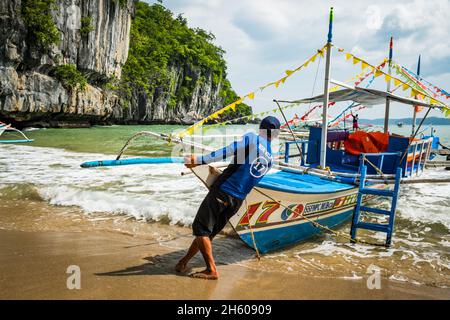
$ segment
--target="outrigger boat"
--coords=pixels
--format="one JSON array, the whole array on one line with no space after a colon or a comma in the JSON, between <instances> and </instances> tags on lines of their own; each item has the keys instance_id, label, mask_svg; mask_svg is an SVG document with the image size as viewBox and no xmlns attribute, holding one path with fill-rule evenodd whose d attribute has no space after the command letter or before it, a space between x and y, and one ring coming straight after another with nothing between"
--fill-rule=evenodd
<instances>
[{"instance_id":1,"label":"outrigger boat","mask_svg":"<svg viewBox=\"0 0 450 320\"><path fill-rule=\"evenodd\" d=\"M23 132L15 128L11 127L11 125L0 122L0 137L6 132L10 131L13 132L20 134L23 138L24 139L0 139L0 143L24 143L31 142L35 141L33 139L29 139Z\"/></svg>"},{"instance_id":2,"label":"outrigger boat","mask_svg":"<svg viewBox=\"0 0 450 320\"><path fill-rule=\"evenodd\" d=\"M295 104L322 102L326 107L331 103L346 101L368 106L386 104L384 132L374 133L359 132L351 133L346 129L337 129L329 128L328 108L323 107L322 121L321 126L310 126L307 139L301 140L291 130L292 140L285 142L285 152L282 159L274 165L276 172L267 174L249 194L237 214L231 218L230 224L242 240L250 247L261 253L265 253L284 248L311 237L324 230L336 233L333 229L352 219L351 232L347 238L354 242L361 241L357 236L357 229L364 229L386 233L386 240L383 245L389 246L391 242L400 183L407 182L422 173L430 156L432 146L435 141L434 137L416 138L417 132L431 109L448 109L446 105L439 105L412 98L406 98L392 93L389 80L387 92L348 85L330 78L331 55L333 47L332 42L332 10L331 8L328 38L326 46L326 59L324 93L314 97L292 101L274 100L279 105L284 103ZM428 108L428 112L412 137L393 135L388 132L390 102ZM192 168L192 172L209 188L220 173L220 169L209 165L202 165ZM391 208L387 210L369 207L368 201L379 196L391 198ZM388 217L388 223L368 222L359 220L362 212ZM300 160L293 160L290 154L290 149L293 145L297 147ZM330 83L344 88L330 93ZM371 152L367 145L377 146L380 151ZM391 69L392 53L391 41L389 60L389 69ZM159 135L164 140L173 140L167 136ZM291 124L286 120L287 128ZM186 140L177 141L186 144ZM124 148L116 160L122 155ZM388 187L394 185L393 190Z\"/></svg>"}]
</instances>

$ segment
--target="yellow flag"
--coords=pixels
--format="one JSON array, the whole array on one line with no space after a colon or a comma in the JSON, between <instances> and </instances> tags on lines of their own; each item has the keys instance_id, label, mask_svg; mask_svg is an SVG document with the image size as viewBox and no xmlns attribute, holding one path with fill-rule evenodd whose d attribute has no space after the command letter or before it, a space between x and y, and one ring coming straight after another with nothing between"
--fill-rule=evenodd
<instances>
[{"instance_id":1,"label":"yellow flag","mask_svg":"<svg viewBox=\"0 0 450 320\"><path fill-rule=\"evenodd\" d=\"M345 56L346 60L349 60L352 56L352 54L348 53L346 53Z\"/></svg>"},{"instance_id":2,"label":"yellow flag","mask_svg":"<svg viewBox=\"0 0 450 320\"><path fill-rule=\"evenodd\" d=\"M408 90L409 86L408 84L404 83L402 83L402 90L404 91Z\"/></svg>"},{"instance_id":3,"label":"yellow flag","mask_svg":"<svg viewBox=\"0 0 450 320\"><path fill-rule=\"evenodd\" d=\"M295 72L292 70L286 70L285 72L287 76L289 76Z\"/></svg>"},{"instance_id":4,"label":"yellow flag","mask_svg":"<svg viewBox=\"0 0 450 320\"><path fill-rule=\"evenodd\" d=\"M362 66L361 64L362 70L363 70L369 67L369 64L364 61L362 61Z\"/></svg>"},{"instance_id":5,"label":"yellow flag","mask_svg":"<svg viewBox=\"0 0 450 320\"><path fill-rule=\"evenodd\" d=\"M281 80L279 80L275 82L275 87L278 88L280 84Z\"/></svg>"},{"instance_id":6,"label":"yellow flag","mask_svg":"<svg viewBox=\"0 0 450 320\"><path fill-rule=\"evenodd\" d=\"M305 65L306 65L310 62L314 62L318 54L313 55L308 61L307 61Z\"/></svg>"},{"instance_id":7,"label":"yellow flag","mask_svg":"<svg viewBox=\"0 0 450 320\"><path fill-rule=\"evenodd\" d=\"M392 78L390 75L386 74L385 75L384 77L386 82L389 82Z\"/></svg>"},{"instance_id":8,"label":"yellow flag","mask_svg":"<svg viewBox=\"0 0 450 320\"><path fill-rule=\"evenodd\" d=\"M244 99L242 98L241 98L234 103L236 105L238 105L242 103Z\"/></svg>"},{"instance_id":9,"label":"yellow flag","mask_svg":"<svg viewBox=\"0 0 450 320\"><path fill-rule=\"evenodd\" d=\"M195 127L196 126L190 126L192 127L188 128L187 132L190 136L191 135L194 133Z\"/></svg>"},{"instance_id":10,"label":"yellow flag","mask_svg":"<svg viewBox=\"0 0 450 320\"><path fill-rule=\"evenodd\" d=\"M355 65L361 61L361 60L353 56L353 64Z\"/></svg>"},{"instance_id":11,"label":"yellow flag","mask_svg":"<svg viewBox=\"0 0 450 320\"><path fill-rule=\"evenodd\" d=\"M287 78L287 76L281 79L279 80L284 84Z\"/></svg>"},{"instance_id":12,"label":"yellow flag","mask_svg":"<svg viewBox=\"0 0 450 320\"><path fill-rule=\"evenodd\" d=\"M383 74L380 70L376 69L375 70L374 76L377 77Z\"/></svg>"},{"instance_id":13,"label":"yellow flag","mask_svg":"<svg viewBox=\"0 0 450 320\"><path fill-rule=\"evenodd\" d=\"M256 93L252 92L248 94L247 97L252 100L254 99L255 94Z\"/></svg>"},{"instance_id":14,"label":"yellow flag","mask_svg":"<svg viewBox=\"0 0 450 320\"><path fill-rule=\"evenodd\" d=\"M226 108L228 109L232 109L234 112L236 108L236 103L233 103L231 104Z\"/></svg>"},{"instance_id":15,"label":"yellow flag","mask_svg":"<svg viewBox=\"0 0 450 320\"><path fill-rule=\"evenodd\" d=\"M438 101L432 98L430 98L430 104L432 104L437 105L438 103Z\"/></svg>"},{"instance_id":16,"label":"yellow flag","mask_svg":"<svg viewBox=\"0 0 450 320\"><path fill-rule=\"evenodd\" d=\"M418 93L416 90L411 88L410 96L412 97L416 97L416 96Z\"/></svg>"},{"instance_id":17,"label":"yellow flag","mask_svg":"<svg viewBox=\"0 0 450 320\"><path fill-rule=\"evenodd\" d=\"M394 86L396 87L400 85L401 83L398 79L394 78Z\"/></svg>"}]
</instances>

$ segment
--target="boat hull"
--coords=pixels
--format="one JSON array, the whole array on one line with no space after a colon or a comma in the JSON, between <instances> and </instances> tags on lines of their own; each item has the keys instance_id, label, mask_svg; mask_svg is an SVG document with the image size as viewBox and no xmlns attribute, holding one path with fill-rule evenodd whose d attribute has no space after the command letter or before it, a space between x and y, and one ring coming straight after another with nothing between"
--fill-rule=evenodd
<instances>
[{"instance_id":1,"label":"boat hull","mask_svg":"<svg viewBox=\"0 0 450 320\"><path fill-rule=\"evenodd\" d=\"M265 253L283 248L292 245L309 238L321 232L320 228L314 226L311 220L330 228L334 228L348 221L352 215L356 202L358 188L353 188L342 192L315 194L296 194L277 191L258 187L249 194L237 214L230 219L230 223L243 241L252 248L256 246L259 252ZM264 192L263 196L258 190Z\"/></svg>"},{"instance_id":2,"label":"boat hull","mask_svg":"<svg viewBox=\"0 0 450 320\"><path fill-rule=\"evenodd\" d=\"M261 187L256 187L249 193L239 211L229 220L230 224L243 241L251 248L257 248L259 252L265 253L277 250L292 245L309 238L321 232L319 228L314 226L311 219L322 225L333 228L345 223L352 215L356 203L358 188L354 187L335 192L321 192L303 193L287 192ZM199 166L192 169L198 178L204 182L206 186L210 187L215 178L220 172L216 169L206 166ZM364 202L370 199L365 197Z\"/></svg>"}]
</instances>

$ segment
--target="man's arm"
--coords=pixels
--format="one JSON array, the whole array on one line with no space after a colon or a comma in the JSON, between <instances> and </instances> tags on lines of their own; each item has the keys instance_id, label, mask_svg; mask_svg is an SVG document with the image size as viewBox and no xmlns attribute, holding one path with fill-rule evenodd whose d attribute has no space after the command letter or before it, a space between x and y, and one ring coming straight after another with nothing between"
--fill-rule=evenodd
<instances>
[{"instance_id":1,"label":"man's arm","mask_svg":"<svg viewBox=\"0 0 450 320\"><path fill-rule=\"evenodd\" d=\"M232 156L239 154L240 152L244 152L243 156L245 157L245 149L249 146L250 140L253 134L252 132L251 134L247 134L239 141L235 141L227 146L225 147L210 153L210 154L198 156L198 157L193 156L189 156L185 158L185 163L188 168L193 167L200 164L207 164L220 161L220 160L224 160Z\"/></svg>"},{"instance_id":2,"label":"man's arm","mask_svg":"<svg viewBox=\"0 0 450 320\"><path fill-rule=\"evenodd\" d=\"M245 152L246 147L248 147L250 139L250 135L246 134L240 141L235 141L221 149L214 151L209 154L197 157L197 163L202 164L207 164L224 160L232 156L236 156L239 152Z\"/></svg>"}]
</instances>

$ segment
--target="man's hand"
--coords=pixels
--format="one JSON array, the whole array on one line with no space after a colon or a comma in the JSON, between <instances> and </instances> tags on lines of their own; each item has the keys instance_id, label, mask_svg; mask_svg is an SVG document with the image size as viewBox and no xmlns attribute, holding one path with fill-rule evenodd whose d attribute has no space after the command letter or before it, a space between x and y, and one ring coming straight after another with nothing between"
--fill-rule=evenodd
<instances>
[{"instance_id":1,"label":"man's hand","mask_svg":"<svg viewBox=\"0 0 450 320\"><path fill-rule=\"evenodd\" d=\"M196 163L196 157L193 155L189 155L191 156L187 156L183 159L185 160L185 165L187 168L191 168L195 167L199 165L200 164Z\"/></svg>"}]
</instances>

